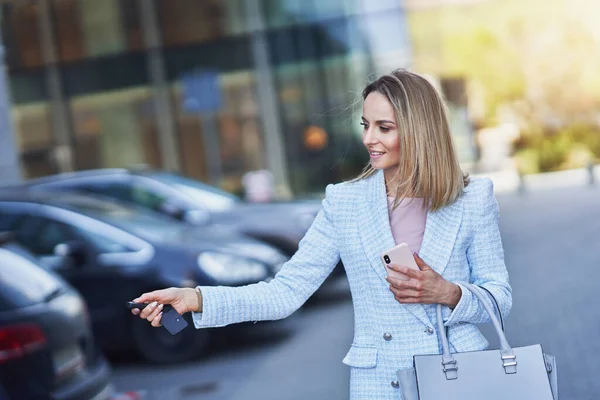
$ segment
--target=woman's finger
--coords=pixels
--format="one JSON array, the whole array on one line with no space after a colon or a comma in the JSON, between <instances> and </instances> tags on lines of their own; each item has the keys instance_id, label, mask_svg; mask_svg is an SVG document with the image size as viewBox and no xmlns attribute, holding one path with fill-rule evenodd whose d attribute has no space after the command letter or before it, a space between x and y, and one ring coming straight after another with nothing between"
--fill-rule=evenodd
<instances>
[{"instance_id":1,"label":"woman's finger","mask_svg":"<svg viewBox=\"0 0 600 400\"><path fill-rule=\"evenodd\" d=\"M397 300L397 301L403 304L415 304L422 303L422 300L419 298L404 298Z\"/></svg>"},{"instance_id":2,"label":"woman's finger","mask_svg":"<svg viewBox=\"0 0 600 400\"><path fill-rule=\"evenodd\" d=\"M149 304L142 310L141 311L139 315L141 319L147 319L148 316L155 310L158 305L159 304L155 301L154 301Z\"/></svg>"},{"instance_id":3,"label":"woman's finger","mask_svg":"<svg viewBox=\"0 0 600 400\"><path fill-rule=\"evenodd\" d=\"M133 302L140 303L142 303L161 302L162 298L162 290L158 290L150 292L144 293L140 296L137 298L133 300Z\"/></svg>"},{"instance_id":4,"label":"woman's finger","mask_svg":"<svg viewBox=\"0 0 600 400\"><path fill-rule=\"evenodd\" d=\"M413 256L417 265L420 269L422 271L430 270L431 268L416 252L412 254L414 255Z\"/></svg>"},{"instance_id":5,"label":"woman's finger","mask_svg":"<svg viewBox=\"0 0 600 400\"><path fill-rule=\"evenodd\" d=\"M162 312L163 306L164 305L160 304L156 306L152 312L146 319L150 322L152 322L155 317L160 313Z\"/></svg>"},{"instance_id":6,"label":"woman's finger","mask_svg":"<svg viewBox=\"0 0 600 400\"><path fill-rule=\"evenodd\" d=\"M422 277L422 271L419 271L415 270L403 265L389 264L388 263L387 267L392 270L396 271L405 275L410 278L419 279L423 278Z\"/></svg>"},{"instance_id":7,"label":"woman's finger","mask_svg":"<svg viewBox=\"0 0 600 400\"><path fill-rule=\"evenodd\" d=\"M138 309L131 309L131 313L134 315L136 315L140 314L140 310Z\"/></svg>"},{"instance_id":8,"label":"woman's finger","mask_svg":"<svg viewBox=\"0 0 600 400\"><path fill-rule=\"evenodd\" d=\"M162 326L161 322L162 316L162 312L160 312L152 319L151 324L154 327L158 327Z\"/></svg>"},{"instance_id":9,"label":"woman's finger","mask_svg":"<svg viewBox=\"0 0 600 400\"><path fill-rule=\"evenodd\" d=\"M401 267L398 267L397 271L406 275L410 278L415 279L422 279L423 275L421 270L418 271L404 266L399 266Z\"/></svg>"},{"instance_id":10,"label":"woman's finger","mask_svg":"<svg viewBox=\"0 0 600 400\"><path fill-rule=\"evenodd\" d=\"M408 299L420 298L420 294L418 291L410 289L404 289L402 290L392 287L390 289L394 295L394 296L398 301Z\"/></svg>"},{"instance_id":11,"label":"woman's finger","mask_svg":"<svg viewBox=\"0 0 600 400\"><path fill-rule=\"evenodd\" d=\"M389 276L391 277L387 277L387 281L394 287L401 290L407 290L405 289L415 290L419 290L421 287L421 282L410 279L412 280L402 280L398 278L393 277Z\"/></svg>"}]
</instances>

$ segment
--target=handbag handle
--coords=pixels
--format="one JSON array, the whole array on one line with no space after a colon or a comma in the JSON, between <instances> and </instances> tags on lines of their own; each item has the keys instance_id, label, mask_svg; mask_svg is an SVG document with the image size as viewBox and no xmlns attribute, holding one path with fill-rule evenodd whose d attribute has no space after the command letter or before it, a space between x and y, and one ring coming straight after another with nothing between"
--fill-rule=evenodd
<instances>
[{"instance_id":1,"label":"handbag handle","mask_svg":"<svg viewBox=\"0 0 600 400\"><path fill-rule=\"evenodd\" d=\"M506 332L505 329L504 319L501 310L497 301L495 297L489 290L482 286L476 286L480 289L483 289L489 296L492 300L493 303L495 307L496 314L498 317L500 321L501 327L503 332Z\"/></svg>"},{"instance_id":2,"label":"handbag handle","mask_svg":"<svg viewBox=\"0 0 600 400\"><path fill-rule=\"evenodd\" d=\"M496 314L500 320L501 328L503 332L506 332L505 327L504 318L498 303L494 295L486 288L482 286L478 286L479 289L483 289L488 294L492 301L492 302L495 307ZM446 326L446 334L448 328Z\"/></svg>"},{"instance_id":3,"label":"handbag handle","mask_svg":"<svg viewBox=\"0 0 600 400\"><path fill-rule=\"evenodd\" d=\"M481 292L482 288L468 283L461 284L474 294L483 306L489 316L498 336L501 348L500 350L501 360L506 374L512 374L516 373L517 362L513 351L509 344L503 331L503 326ZM443 371L447 380L458 379L458 366L456 361L450 352L448 338L444 325L442 315L442 304L437 304L437 321L439 334L441 339L443 352L442 355L442 363ZM495 298L493 297L495 303Z\"/></svg>"}]
</instances>

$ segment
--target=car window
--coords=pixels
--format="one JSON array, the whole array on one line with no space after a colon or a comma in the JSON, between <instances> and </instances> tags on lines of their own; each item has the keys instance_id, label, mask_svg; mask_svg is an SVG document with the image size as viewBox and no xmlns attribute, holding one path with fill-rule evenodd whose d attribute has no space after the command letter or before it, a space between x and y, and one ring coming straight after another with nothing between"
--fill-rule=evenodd
<instances>
[{"instance_id":1,"label":"car window","mask_svg":"<svg viewBox=\"0 0 600 400\"><path fill-rule=\"evenodd\" d=\"M41 217L33 216L29 216L22 220L22 222L18 225L16 233L17 240L32 252L38 255L49 255L54 254L54 250L57 245L71 241L77 240L77 236L70 227L66 224Z\"/></svg>"},{"instance_id":2,"label":"car window","mask_svg":"<svg viewBox=\"0 0 600 400\"><path fill-rule=\"evenodd\" d=\"M131 183L94 183L90 184L86 184L84 190L88 192L100 194L106 196L120 200L135 203L136 205L156 211L160 211L168 201L168 197L160 193L148 189L137 183L132 185Z\"/></svg>"},{"instance_id":3,"label":"car window","mask_svg":"<svg viewBox=\"0 0 600 400\"><path fill-rule=\"evenodd\" d=\"M115 253L130 252L134 250L119 242L104 235L97 234L86 229L74 226L68 224L42 217L36 217L33 216L25 218L18 228L17 239L32 252L38 255L49 255L54 254L54 250L57 245L73 241L83 241L91 245L100 253Z\"/></svg>"},{"instance_id":4,"label":"car window","mask_svg":"<svg viewBox=\"0 0 600 400\"><path fill-rule=\"evenodd\" d=\"M156 191L151 191L142 186L138 184L135 184L132 189L131 193L133 202L143 207L151 209L157 211L161 211L163 207L169 200L167 196L161 194Z\"/></svg>"},{"instance_id":5,"label":"car window","mask_svg":"<svg viewBox=\"0 0 600 400\"><path fill-rule=\"evenodd\" d=\"M91 244L96 248L98 252L103 253L117 253L130 252L134 251L133 249L128 247L125 245L103 235L100 235L82 228L74 227L75 232L85 239L85 241Z\"/></svg>"},{"instance_id":6,"label":"car window","mask_svg":"<svg viewBox=\"0 0 600 400\"><path fill-rule=\"evenodd\" d=\"M163 172L155 172L149 176L154 179L170 186L178 191L185 194L196 207L200 205L213 212L225 211L231 209L240 199L233 195L220 189L195 180L171 173Z\"/></svg>"},{"instance_id":7,"label":"car window","mask_svg":"<svg viewBox=\"0 0 600 400\"><path fill-rule=\"evenodd\" d=\"M107 196L121 200L126 201L133 201L133 197L131 188L128 184L122 183L90 183L88 184L84 184L81 188L88 192L95 193Z\"/></svg>"},{"instance_id":8,"label":"car window","mask_svg":"<svg viewBox=\"0 0 600 400\"><path fill-rule=\"evenodd\" d=\"M0 231L11 231L15 229L15 228L20 222L27 214L23 212L15 210L0 210Z\"/></svg>"}]
</instances>

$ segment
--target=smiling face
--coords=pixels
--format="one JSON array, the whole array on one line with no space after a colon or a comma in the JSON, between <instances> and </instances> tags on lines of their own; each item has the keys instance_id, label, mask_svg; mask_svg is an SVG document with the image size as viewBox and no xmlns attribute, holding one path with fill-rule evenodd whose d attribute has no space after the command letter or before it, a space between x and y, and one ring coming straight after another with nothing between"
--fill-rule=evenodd
<instances>
[{"instance_id":1,"label":"smiling face","mask_svg":"<svg viewBox=\"0 0 600 400\"><path fill-rule=\"evenodd\" d=\"M395 175L400 159L400 141L397 123L395 113L392 105L384 95L376 91L372 91L364 100L362 122L363 128L362 139L363 143L369 152L371 166L375 169L383 169L388 183L391 177Z\"/></svg>"},{"instance_id":2,"label":"smiling face","mask_svg":"<svg viewBox=\"0 0 600 400\"><path fill-rule=\"evenodd\" d=\"M367 179L378 170L383 170L388 194L399 199L414 197L423 198L423 204L428 204L429 209L434 211L453 203L463 192L464 188L468 183L468 178L464 176L455 150L443 100L434 86L424 77L403 69L398 69L389 74L384 75L367 85L362 92L363 104L363 142L370 155L370 163L356 180Z\"/></svg>"}]
</instances>

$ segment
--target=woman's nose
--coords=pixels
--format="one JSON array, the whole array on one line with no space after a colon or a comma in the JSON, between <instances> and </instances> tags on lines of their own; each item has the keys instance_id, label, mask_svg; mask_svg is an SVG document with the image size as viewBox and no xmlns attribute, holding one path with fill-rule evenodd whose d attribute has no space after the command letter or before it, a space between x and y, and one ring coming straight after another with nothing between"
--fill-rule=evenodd
<instances>
[{"instance_id":1,"label":"woman's nose","mask_svg":"<svg viewBox=\"0 0 600 400\"><path fill-rule=\"evenodd\" d=\"M363 144L366 146L377 143L377 140L376 136L370 127L369 129L366 129L363 133Z\"/></svg>"}]
</instances>

